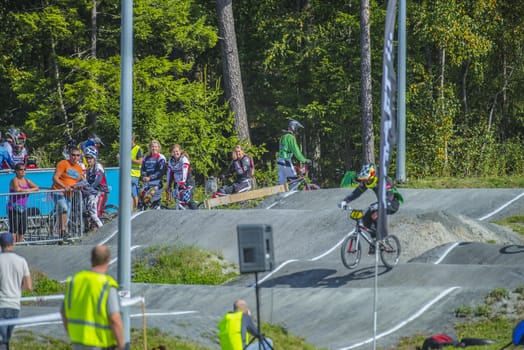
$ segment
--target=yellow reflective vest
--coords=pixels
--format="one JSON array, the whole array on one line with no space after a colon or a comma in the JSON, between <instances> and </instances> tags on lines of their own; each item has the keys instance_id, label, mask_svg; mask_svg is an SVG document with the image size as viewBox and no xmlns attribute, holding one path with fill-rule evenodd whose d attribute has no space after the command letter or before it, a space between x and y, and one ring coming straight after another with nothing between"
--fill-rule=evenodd
<instances>
[{"instance_id":1,"label":"yellow reflective vest","mask_svg":"<svg viewBox=\"0 0 524 350\"><path fill-rule=\"evenodd\" d=\"M132 163L131 166L131 176L134 177L140 177L141 173L141 166L138 164ZM131 158L132 160L136 160L137 155L140 149L140 145L136 145L132 148L131 153Z\"/></svg>"},{"instance_id":2,"label":"yellow reflective vest","mask_svg":"<svg viewBox=\"0 0 524 350\"><path fill-rule=\"evenodd\" d=\"M105 348L118 345L110 327L109 315L107 313L107 303L110 287L118 288L117 282L110 276L104 274L86 270L79 272L72 276L68 277L66 284L66 289L64 301L64 311L67 322L67 329L72 342L88 346L99 347Z\"/></svg>"},{"instance_id":3,"label":"yellow reflective vest","mask_svg":"<svg viewBox=\"0 0 524 350\"><path fill-rule=\"evenodd\" d=\"M218 326L219 330L219 336L221 348L223 350L243 350L245 345L242 340L242 322L243 312L240 311L236 312L232 312L228 313L223 317Z\"/></svg>"}]
</instances>

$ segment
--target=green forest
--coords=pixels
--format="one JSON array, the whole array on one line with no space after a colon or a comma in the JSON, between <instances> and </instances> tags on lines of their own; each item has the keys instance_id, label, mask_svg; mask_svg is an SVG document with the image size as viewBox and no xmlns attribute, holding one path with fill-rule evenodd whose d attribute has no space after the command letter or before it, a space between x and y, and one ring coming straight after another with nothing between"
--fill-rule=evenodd
<instances>
[{"instance_id":1,"label":"green forest","mask_svg":"<svg viewBox=\"0 0 524 350\"><path fill-rule=\"evenodd\" d=\"M361 53L362 5L369 4L373 149L378 160L381 86L385 12L387 1L363 0L233 0L232 4L236 40L250 139L239 137L231 104L225 92L217 3L225 1L185 0L134 0L133 127L138 143L145 148L150 140L159 139L167 156L171 145L178 143L188 152L196 179L202 184L206 176L219 174L226 168L234 145L241 142L253 156L264 183L276 183L275 159L279 137L291 118L304 124L297 138L304 154L313 161L317 181L324 186L338 186L345 171L359 168L363 160L363 139ZM524 176L524 2L504 0L407 0L406 143L406 173L408 178L422 178L430 176L473 177L494 176ZM81 142L94 132L105 142L100 152L104 166L117 166L119 132L121 0L5 0L0 5L0 132L14 125L27 134L29 153L38 155L42 166L51 166L60 159L65 142L69 136ZM393 154L390 174L395 172L395 158Z\"/></svg>"}]
</instances>

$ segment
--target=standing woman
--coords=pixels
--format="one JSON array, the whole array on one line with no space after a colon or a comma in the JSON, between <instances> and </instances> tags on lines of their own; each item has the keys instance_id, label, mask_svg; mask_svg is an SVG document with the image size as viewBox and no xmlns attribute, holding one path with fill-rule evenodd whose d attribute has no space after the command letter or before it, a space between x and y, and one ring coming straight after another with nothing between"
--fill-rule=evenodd
<instances>
[{"instance_id":1,"label":"standing woman","mask_svg":"<svg viewBox=\"0 0 524 350\"><path fill-rule=\"evenodd\" d=\"M169 204L171 198L170 189L178 187L178 191L182 191L189 189L187 202L190 209L197 209L197 206L193 199L194 189L195 183L191 173L191 167L189 157L186 152L182 149L180 145L176 144L172 147L171 153L171 157L168 162L167 167L167 178L166 197Z\"/></svg>"},{"instance_id":2,"label":"standing woman","mask_svg":"<svg viewBox=\"0 0 524 350\"><path fill-rule=\"evenodd\" d=\"M152 199L152 202L160 201L162 193L160 190L163 188L163 180L166 170L166 159L164 155L160 153L161 149L160 143L156 140L152 140L149 144L149 152L143 159L141 169L141 177L143 182L144 190L153 187L157 187Z\"/></svg>"},{"instance_id":3,"label":"standing woman","mask_svg":"<svg viewBox=\"0 0 524 350\"><path fill-rule=\"evenodd\" d=\"M10 183L10 193L18 193L9 196L8 206L9 226L15 242L23 242L24 237L27 227L27 208L28 192L35 192L39 190L39 187L30 180L25 177L25 163L17 163L15 166L15 178L12 179Z\"/></svg>"}]
</instances>

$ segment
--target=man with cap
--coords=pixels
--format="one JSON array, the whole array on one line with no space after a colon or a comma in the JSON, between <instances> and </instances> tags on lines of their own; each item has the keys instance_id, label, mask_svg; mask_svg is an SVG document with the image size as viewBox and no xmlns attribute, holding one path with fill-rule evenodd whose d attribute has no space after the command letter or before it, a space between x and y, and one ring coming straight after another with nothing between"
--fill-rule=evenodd
<instances>
[{"instance_id":1,"label":"man with cap","mask_svg":"<svg viewBox=\"0 0 524 350\"><path fill-rule=\"evenodd\" d=\"M6 232L0 235L0 244L2 253L0 255L0 319L5 319L18 318L20 311L20 300L22 293L22 289L32 292L32 281L29 268L26 260L22 257L14 253L14 239L13 234ZM5 349L9 350L9 341L13 331L14 325L8 326L0 326L0 344L4 345Z\"/></svg>"}]
</instances>

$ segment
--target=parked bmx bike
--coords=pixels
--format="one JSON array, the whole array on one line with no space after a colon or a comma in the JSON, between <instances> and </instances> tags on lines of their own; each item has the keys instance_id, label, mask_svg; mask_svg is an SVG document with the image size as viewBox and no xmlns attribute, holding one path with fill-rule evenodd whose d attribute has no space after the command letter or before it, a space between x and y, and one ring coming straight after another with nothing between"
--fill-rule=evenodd
<instances>
[{"instance_id":1,"label":"parked bmx bike","mask_svg":"<svg viewBox=\"0 0 524 350\"><path fill-rule=\"evenodd\" d=\"M380 258L384 265L389 268L393 268L398 263L401 251L401 247L399 239L394 235L388 235L384 238L379 240L375 239L371 234L370 229L363 225L364 210L356 209L347 206L343 209L348 212L348 217L355 221L355 228L351 234L343 241L341 248L341 258L343 263L346 268L351 269L355 268L360 262L362 254L362 240L366 241L369 245L375 249L379 249Z\"/></svg>"}]
</instances>

